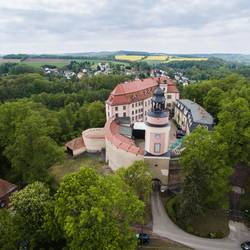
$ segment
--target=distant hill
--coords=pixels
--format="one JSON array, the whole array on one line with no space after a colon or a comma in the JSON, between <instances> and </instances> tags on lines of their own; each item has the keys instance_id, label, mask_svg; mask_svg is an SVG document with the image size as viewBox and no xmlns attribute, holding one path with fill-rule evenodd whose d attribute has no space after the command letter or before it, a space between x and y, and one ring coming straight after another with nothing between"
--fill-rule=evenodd
<instances>
[{"instance_id":1,"label":"distant hill","mask_svg":"<svg viewBox=\"0 0 250 250\"><path fill-rule=\"evenodd\" d=\"M166 55L168 54L160 53L153 53L141 51L129 51L122 50L118 51L108 51L92 52L74 53L66 53L62 55L71 56L75 56L92 57L106 57L120 55L137 55L141 56L158 55Z\"/></svg>"},{"instance_id":2,"label":"distant hill","mask_svg":"<svg viewBox=\"0 0 250 250\"><path fill-rule=\"evenodd\" d=\"M8 59L17 59L24 60L28 58L47 58L70 59L79 59L77 58L84 59L96 58L103 59L113 59L118 55L127 55L148 56L156 56L158 55L173 56L189 58L209 58L214 57L222 59L226 61L250 64L250 55L246 54L215 53L207 54L201 54L203 53L195 54L182 54L160 53L154 53L142 51L132 51L121 50L117 51L111 51L89 52L70 53L56 54L14 54L4 55L1 57Z\"/></svg>"}]
</instances>

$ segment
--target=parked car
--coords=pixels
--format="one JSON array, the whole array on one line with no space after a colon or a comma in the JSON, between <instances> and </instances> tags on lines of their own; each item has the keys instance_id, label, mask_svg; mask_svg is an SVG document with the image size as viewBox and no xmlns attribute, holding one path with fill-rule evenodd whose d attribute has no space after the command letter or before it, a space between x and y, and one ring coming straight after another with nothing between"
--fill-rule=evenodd
<instances>
[{"instance_id":1,"label":"parked car","mask_svg":"<svg viewBox=\"0 0 250 250\"><path fill-rule=\"evenodd\" d=\"M244 250L250 250L250 241L245 241L247 242L243 242L241 245L241 248Z\"/></svg>"},{"instance_id":2,"label":"parked car","mask_svg":"<svg viewBox=\"0 0 250 250\"><path fill-rule=\"evenodd\" d=\"M150 242L150 238L148 234L144 233L141 232L141 233L136 234L136 238L137 238L140 244L148 244Z\"/></svg>"},{"instance_id":3,"label":"parked car","mask_svg":"<svg viewBox=\"0 0 250 250\"><path fill-rule=\"evenodd\" d=\"M183 137L183 135L184 137L186 133L184 133L186 132L180 129L179 128L176 132L176 138L178 138L178 139Z\"/></svg>"}]
</instances>

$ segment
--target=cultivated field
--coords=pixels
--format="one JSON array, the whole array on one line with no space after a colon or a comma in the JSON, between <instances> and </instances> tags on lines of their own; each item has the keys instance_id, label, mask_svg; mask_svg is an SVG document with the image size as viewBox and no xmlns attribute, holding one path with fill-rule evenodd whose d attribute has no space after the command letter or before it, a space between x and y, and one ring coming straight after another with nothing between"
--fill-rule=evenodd
<instances>
[{"instance_id":1,"label":"cultivated field","mask_svg":"<svg viewBox=\"0 0 250 250\"><path fill-rule=\"evenodd\" d=\"M115 58L117 60L132 61L139 61L145 58L145 56L137 55L116 55Z\"/></svg>"},{"instance_id":2,"label":"cultivated field","mask_svg":"<svg viewBox=\"0 0 250 250\"><path fill-rule=\"evenodd\" d=\"M148 56L143 60L156 61L165 61L169 59L169 56L163 55L158 55L154 56Z\"/></svg>"},{"instance_id":3,"label":"cultivated field","mask_svg":"<svg viewBox=\"0 0 250 250\"><path fill-rule=\"evenodd\" d=\"M196 57L198 58L194 57L173 57L168 60L170 61L205 61L209 59L207 58L202 58L202 57L200 58Z\"/></svg>"},{"instance_id":4,"label":"cultivated field","mask_svg":"<svg viewBox=\"0 0 250 250\"><path fill-rule=\"evenodd\" d=\"M8 59L0 58L0 64L3 63L16 63L20 62L20 59Z\"/></svg>"},{"instance_id":5,"label":"cultivated field","mask_svg":"<svg viewBox=\"0 0 250 250\"><path fill-rule=\"evenodd\" d=\"M189 57L179 57L163 55L146 56L136 55L117 55L116 57L115 55L115 59L119 61L119 60L124 61L131 61L131 62L135 61L160 62L167 62L165 63L172 61L204 61L208 59L208 58Z\"/></svg>"}]
</instances>

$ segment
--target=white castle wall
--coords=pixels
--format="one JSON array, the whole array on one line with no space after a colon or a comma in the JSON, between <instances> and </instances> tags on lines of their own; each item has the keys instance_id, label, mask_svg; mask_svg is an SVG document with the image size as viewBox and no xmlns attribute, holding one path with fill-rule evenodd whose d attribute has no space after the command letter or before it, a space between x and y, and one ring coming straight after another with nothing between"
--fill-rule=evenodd
<instances>
[{"instance_id":1,"label":"white castle wall","mask_svg":"<svg viewBox=\"0 0 250 250\"><path fill-rule=\"evenodd\" d=\"M139 160L143 160L144 158L144 156L139 154L138 155L128 152L127 152L122 149L118 148L111 143L110 141L106 140L106 161L111 169L115 171L116 170L122 167L127 167L132 164L134 163L132 162Z\"/></svg>"},{"instance_id":2,"label":"white castle wall","mask_svg":"<svg viewBox=\"0 0 250 250\"><path fill-rule=\"evenodd\" d=\"M92 129L88 129L82 132L82 136L86 147L86 151L89 152L99 152L103 149L105 148L105 140L104 129L102 128L90 128Z\"/></svg>"}]
</instances>

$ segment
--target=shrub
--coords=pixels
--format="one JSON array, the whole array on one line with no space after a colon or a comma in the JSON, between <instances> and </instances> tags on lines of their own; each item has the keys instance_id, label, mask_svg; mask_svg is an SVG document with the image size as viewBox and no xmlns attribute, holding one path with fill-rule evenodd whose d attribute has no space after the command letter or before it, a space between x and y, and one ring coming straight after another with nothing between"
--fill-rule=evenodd
<instances>
[{"instance_id":1,"label":"shrub","mask_svg":"<svg viewBox=\"0 0 250 250\"><path fill-rule=\"evenodd\" d=\"M172 197L167 201L165 207L166 205L166 210L169 216L174 223L177 223L176 211L175 207L176 201L176 197L178 196L174 196Z\"/></svg>"}]
</instances>

